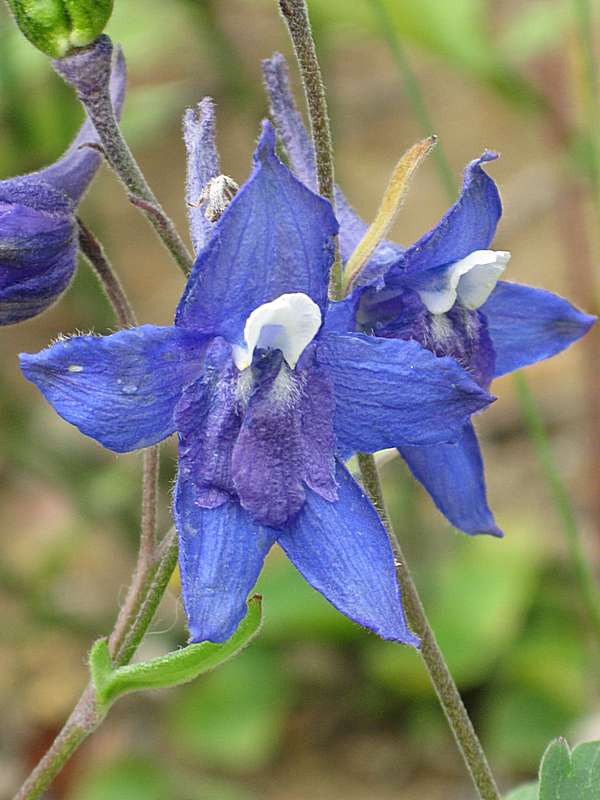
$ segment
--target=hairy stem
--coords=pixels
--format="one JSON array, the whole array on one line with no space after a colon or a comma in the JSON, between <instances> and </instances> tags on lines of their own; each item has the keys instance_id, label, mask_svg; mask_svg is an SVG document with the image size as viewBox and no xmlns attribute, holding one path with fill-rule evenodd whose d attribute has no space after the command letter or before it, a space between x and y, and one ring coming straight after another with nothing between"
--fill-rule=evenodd
<instances>
[{"instance_id":1,"label":"hairy stem","mask_svg":"<svg viewBox=\"0 0 600 800\"><path fill-rule=\"evenodd\" d=\"M421 639L421 655L439 700L474 784L482 800L500 800L500 795L486 757L454 681L448 668L429 622L399 542L391 524L386 508L375 461L373 455L359 454L358 459L364 487L379 514L386 529L395 557L398 578L402 590L403 602L411 628Z\"/></svg>"},{"instance_id":2,"label":"hairy stem","mask_svg":"<svg viewBox=\"0 0 600 800\"><path fill-rule=\"evenodd\" d=\"M164 211L151 189L121 132L113 107L109 89L113 46L107 35L102 35L90 46L54 62L55 69L76 92L95 128L102 145L103 151L110 165L131 194L143 201L152 211L141 206L146 217L183 272L187 275L192 268L192 259L173 223Z\"/></svg>"},{"instance_id":3,"label":"hairy stem","mask_svg":"<svg viewBox=\"0 0 600 800\"><path fill-rule=\"evenodd\" d=\"M335 209L334 189L335 185L334 174L333 147L325 89L311 28L306 0L278 0L280 9L286 23L294 48L300 71L309 113L310 126L315 152L318 191ZM340 300L343 295L341 262L337 254L330 274L329 293L331 300Z\"/></svg>"},{"instance_id":4,"label":"hairy stem","mask_svg":"<svg viewBox=\"0 0 600 800\"><path fill-rule=\"evenodd\" d=\"M96 275L105 294L111 305L117 321L122 328L134 327L137 323L136 317L118 276L108 259L101 244L78 217L79 239L80 249Z\"/></svg>"},{"instance_id":5,"label":"hairy stem","mask_svg":"<svg viewBox=\"0 0 600 800\"><path fill-rule=\"evenodd\" d=\"M128 663L149 627L175 567L177 559L177 539L174 529L170 530L158 545L156 541L157 504L159 469L159 446L145 449L143 457L143 477L140 543L136 565L129 590L109 638L109 650L116 666ZM14 800L33 800L40 797L81 744L102 723L103 715L97 711L93 686L88 685L67 721L49 749L22 786ZM116 273L107 258L100 244L82 222L78 219L80 247L95 272L114 310L115 316L121 327L136 325L136 317Z\"/></svg>"},{"instance_id":6,"label":"hairy stem","mask_svg":"<svg viewBox=\"0 0 600 800\"><path fill-rule=\"evenodd\" d=\"M112 653L114 666L121 666L129 662L147 630L167 587L177 562L177 539L175 530L171 529L156 549L151 568L144 582L140 584L135 597L138 610L133 619L126 603L122 608L115 625L115 630L122 628L123 634L119 642L113 642ZM103 719L96 708L94 688L90 683L85 689L72 713L48 750L18 791L12 800L36 800L41 797L57 775L87 737L99 726Z\"/></svg>"}]
</instances>

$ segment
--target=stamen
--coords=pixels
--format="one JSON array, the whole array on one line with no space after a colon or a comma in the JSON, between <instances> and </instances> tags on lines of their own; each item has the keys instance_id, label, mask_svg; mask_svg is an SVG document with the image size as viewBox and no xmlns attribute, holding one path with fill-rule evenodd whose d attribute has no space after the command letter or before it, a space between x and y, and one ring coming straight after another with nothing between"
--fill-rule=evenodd
<instances>
[{"instance_id":1,"label":"stamen","mask_svg":"<svg viewBox=\"0 0 600 800\"><path fill-rule=\"evenodd\" d=\"M379 209L373 222L351 256L346 265L344 276L344 282L345 294L349 291L377 247L381 242L391 227L408 191L412 177L417 168L431 151L437 142L437 136L432 136L416 144L405 153L395 167L386 189Z\"/></svg>"}]
</instances>

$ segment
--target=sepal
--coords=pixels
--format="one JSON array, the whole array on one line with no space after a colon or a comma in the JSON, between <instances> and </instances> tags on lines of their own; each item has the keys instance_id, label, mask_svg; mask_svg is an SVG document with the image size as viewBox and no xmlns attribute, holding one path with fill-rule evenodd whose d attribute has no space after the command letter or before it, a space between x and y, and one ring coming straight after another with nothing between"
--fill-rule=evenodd
<instances>
[{"instance_id":1,"label":"sepal","mask_svg":"<svg viewBox=\"0 0 600 800\"><path fill-rule=\"evenodd\" d=\"M262 622L262 597L255 595L248 601L248 612L233 635L228 640L221 644L206 642L191 645L150 661L126 665L115 668L108 650L107 639L99 639L92 647L89 658L89 668L96 695L97 712L102 717L106 714L112 704L121 696L138 691L174 687L191 681L201 674L217 667L246 647L259 632Z\"/></svg>"}]
</instances>

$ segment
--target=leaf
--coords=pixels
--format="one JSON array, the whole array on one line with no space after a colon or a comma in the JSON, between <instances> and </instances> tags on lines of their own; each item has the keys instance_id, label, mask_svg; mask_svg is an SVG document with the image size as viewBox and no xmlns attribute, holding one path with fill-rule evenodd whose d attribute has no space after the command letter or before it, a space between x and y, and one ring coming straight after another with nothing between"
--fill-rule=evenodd
<instances>
[{"instance_id":1,"label":"leaf","mask_svg":"<svg viewBox=\"0 0 600 800\"><path fill-rule=\"evenodd\" d=\"M141 690L173 687L189 682L201 674L218 666L236 654L248 644L258 632L261 624L261 598L257 595L249 601L247 614L235 633L225 643L217 644L206 642L191 645L152 661L132 664L114 669L105 638L97 641L92 648L89 659L91 676L95 687L98 707L101 713L105 714L110 706L122 695Z\"/></svg>"},{"instance_id":2,"label":"leaf","mask_svg":"<svg viewBox=\"0 0 600 800\"><path fill-rule=\"evenodd\" d=\"M600 797L600 741L591 742L580 744L571 751L567 743L564 739L559 738L550 744L543 757L540 770L540 777L539 800L593 800Z\"/></svg>"}]
</instances>

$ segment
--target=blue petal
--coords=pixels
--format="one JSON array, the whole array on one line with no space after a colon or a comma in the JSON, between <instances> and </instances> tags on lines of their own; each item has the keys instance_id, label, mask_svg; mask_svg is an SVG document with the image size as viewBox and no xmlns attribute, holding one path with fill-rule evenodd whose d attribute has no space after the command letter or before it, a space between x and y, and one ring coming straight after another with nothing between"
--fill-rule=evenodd
<instances>
[{"instance_id":1,"label":"blue petal","mask_svg":"<svg viewBox=\"0 0 600 800\"><path fill-rule=\"evenodd\" d=\"M406 285L411 273L418 272L443 266L463 258L475 250L488 249L493 239L502 210L499 194L494 181L484 172L481 165L498 157L495 153L487 151L480 158L473 161L466 167L462 191L459 198L433 229L404 251L396 263L390 268L385 277L386 286L393 287Z\"/></svg>"},{"instance_id":2,"label":"blue petal","mask_svg":"<svg viewBox=\"0 0 600 800\"><path fill-rule=\"evenodd\" d=\"M339 450L370 452L403 444L431 444L456 440L469 416L487 406L493 399L484 391L450 357L438 358L415 342L371 337L361 334L346 335L323 334L318 341L317 361L327 368L333 384L336 403L335 427Z\"/></svg>"},{"instance_id":3,"label":"blue petal","mask_svg":"<svg viewBox=\"0 0 600 800\"><path fill-rule=\"evenodd\" d=\"M338 484L339 502L330 503L309 490L304 508L291 524L279 537L279 543L298 570L313 587L324 595L331 604L355 622L373 631L383 638L418 647L419 641L409 630L404 616L392 550L385 530L374 508L343 466L339 463L335 474Z\"/></svg>"},{"instance_id":4,"label":"blue petal","mask_svg":"<svg viewBox=\"0 0 600 800\"><path fill-rule=\"evenodd\" d=\"M187 171L186 194L190 232L195 252L199 252L207 242L214 226L205 216L205 210L199 200L208 183L220 174L219 158L215 140L216 133L214 105L211 98L206 97L198 105L197 109L187 109L184 118L184 139L187 151Z\"/></svg>"},{"instance_id":5,"label":"blue petal","mask_svg":"<svg viewBox=\"0 0 600 800\"><path fill-rule=\"evenodd\" d=\"M0 190L0 325L9 325L28 319L40 313L51 305L67 287L74 273L76 262L77 245L75 221L70 211L50 212L9 200L8 198L23 197L22 187L7 188L6 183ZM34 193L33 197L43 205L49 194L58 194L48 188L48 193Z\"/></svg>"},{"instance_id":6,"label":"blue petal","mask_svg":"<svg viewBox=\"0 0 600 800\"><path fill-rule=\"evenodd\" d=\"M329 203L304 187L276 157L274 152L275 136L270 123L266 123L254 158L254 169L251 177L238 193L217 224L209 244L199 255L178 308L176 325L222 336L232 343L241 341L245 322L251 311L285 293L301 292L307 294L324 310L326 304L328 277L334 254L333 238L338 228Z\"/></svg>"},{"instance_id":7,"label":"blue petal","mask_svg":"<svg viewBox=\"0 0 600 800\"><path fill-rule=\"evenodd\" d=\"M196 378L200 371L204 338L173 328L147 325L104 337L80 336L59 342L37 354L21 354L20 359L22 371L29 380L34 383L61 417L104 446L117 452L124 452L156 444L174 431L174 409L184 387Z\"/></svg>"},{"instance_id":8,"label":"blue petal","mask_svg":"<svg viewBox=\"0 0 600 800\"><path fill-rule=\"evenodd\" d=\"M81 200L102 161L102 155L96 150L86 145L99 144L100 140L91 121L87 118L77 136L65 154L55 163L27 177L44 182L65 193L76 205ZM120 118L124 100L126 84L126 64L121 48L116 48L110 83L111 97L116 116Z\"/></svg>"},{"instance_id":9,"label":"blue petal","mask_svg":"<svg viewBox=\"0 0 600 800\"><path fill-rule=\"evenodd\" d=\"M221 642L230 637L246 613L246 599L257 580L266 555L276 539L277 532L258 523L233 500L215 508L208 509L197 506L193 482L179 478L177 483L174 510L179 539L179 561L183 598L192 642L208 641Z\"/></svg>"},{"instance_id":10,"label":"blue petal","mask_svg":"<svg viewBox=\"0 0 600 800\"><path fill-rule=\"evenodd\" d=\"M334 465L333 402L331 386L324 371L313 366L300 370L289 370L279 350L267 354L252 366L253 384L238 439L233 450L232 467L234 482L242 506L261 523L282 529L301 508L305 499L304 483L329 500L337 499L333 470Z\"/></svg>"},{"instance_id":11,"label":"blue petal","mask_svg":"<svg viewBox=\"0 0 600 800\"><path fill-rule=\"evenodd\" d=\"M284 57L279 53L275 53L271 58L263 61L263 72L265 85L270 101L270 110L285 151L294 174L311 190L317 191L316 171L314 149L290 90L287 64ZM354 211L339 188L335 187L336 216L340 225L339 236L341 258L344 263L348 260L367 231L368 227ZM369 262L368 269L373 269L379 272L388 268L399 256L402 251L402 247L386 241L380 244Z\"/></svg>"},{"instance_id":12,"label":"blue petal","mask_svg":"<svg viewBox=\"0 0 600 800\"><path fill-rule=\"evenodd\" d=\"M438 508L455 527L469 534L489 534L495 536L503 536L496 524L487 502L483 463L476 435L471 422L464 427L461 438L455 444L444 444L425 447L400 447L399 451L416 479L420 481L428 491Z\"/></svg>"},{"instance_id":13,"label":"blue petal","mask_svg":"<svg viewBox=\"0 0 600 800\"><path fill-rule=\"evenodd\" d=\"M221 339L215 339L207 349L202 377L185 388L175 410L175 422L179 437L179 480L194 480L195 504L207 508L214 508L237 496L233 482L231 463L233 449L239 433L242 420L237 385L239 373L231 358L231 348Z\"/></svg>"},{"instance_id":14,"label":"blue petal","mask_svg":"<svg viewBox=\"0 0 600 800\"><path fill-rule=\"evenodd\" d=\"M496 354L495 378L557 354L587 333L596 321L596 317L585 314L562 298L544 290L506 282L498 282L494 291L480 310L487 318L489 331Z\"/></svg>"}]
</instances>

